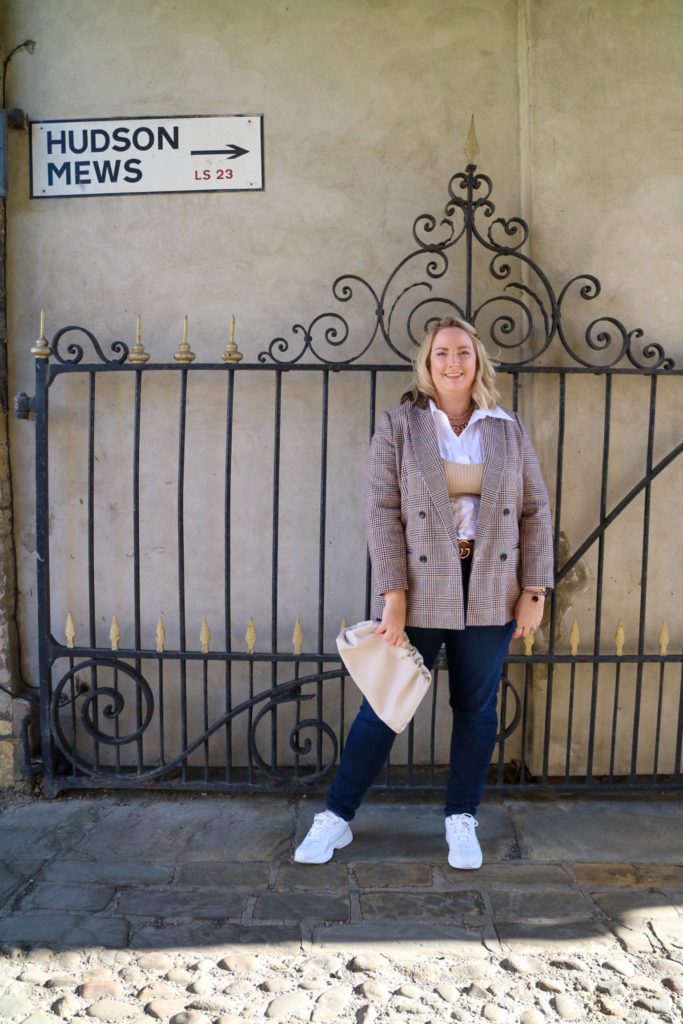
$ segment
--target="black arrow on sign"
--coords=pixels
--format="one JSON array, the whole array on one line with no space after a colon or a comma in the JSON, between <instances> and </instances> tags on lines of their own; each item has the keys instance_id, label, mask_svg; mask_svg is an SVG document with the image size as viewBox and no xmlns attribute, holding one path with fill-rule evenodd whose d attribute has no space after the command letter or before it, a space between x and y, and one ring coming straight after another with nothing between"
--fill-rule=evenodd
<instances>
[{"instance_id":1,"label":"black arrow on sign","mask_svg":"<svg viewBox=\"0 0 683 1024\"><path fill-rule=\"evenodd\" d=\"M234 159L242 156L248 153L249 151L233 144L228 144L225 149L215 150L192 150L190 155L217 155L226 156L230 159Z\"/></svg>"}]
</instances>

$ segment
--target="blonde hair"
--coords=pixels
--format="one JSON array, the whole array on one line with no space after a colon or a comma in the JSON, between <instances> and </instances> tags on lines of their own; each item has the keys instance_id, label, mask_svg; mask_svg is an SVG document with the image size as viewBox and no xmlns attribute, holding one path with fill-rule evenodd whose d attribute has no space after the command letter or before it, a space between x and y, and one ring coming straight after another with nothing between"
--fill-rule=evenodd
<instances>
[{"instance_id":1,"label":"blonde hair","mask_svg":"<svg viewBox=\"0 0 683 1024\"><path fill-rule=\"evenodd\" d=\"M410 389L401 397L401 402L411 401L421 407L427 407L429 397L438 404L438 399L431 375L429 365L434 338L441 329L457 327L464 331L471 338L476 358L477 368L472 393L472 397L477 407L483 410L494 408L501 400L495 381L495 370L474 327L466 321L450 316L429 323L413 357L413 373Z\"/></svg>"}]
</instances>

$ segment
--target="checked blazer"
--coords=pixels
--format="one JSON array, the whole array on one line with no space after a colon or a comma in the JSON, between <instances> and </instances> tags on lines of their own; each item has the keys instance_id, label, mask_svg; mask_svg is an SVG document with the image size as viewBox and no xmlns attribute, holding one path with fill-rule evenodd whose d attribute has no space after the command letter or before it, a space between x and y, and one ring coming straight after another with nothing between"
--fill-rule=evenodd
<instances>
[{"instance_id":1,"label":"checked blazer","mask_svg":"<svg viewBox=\"0 0 683 1024\"><path fill-rule=\"evenodd\" d=\"M467 602L465 610L458 543L432 412L408 402L380 414L367 458L365 484L366 531L373 572L373 616L381 617L386 590L407 589L407 626L461 630L466 626L502 625L511 620L522 586L553 587L552 525L548 495L533 446L518 415L506 409L512 420L485 417L481 425L484 454L484 473Z\"/></svg>"}]
</instances>

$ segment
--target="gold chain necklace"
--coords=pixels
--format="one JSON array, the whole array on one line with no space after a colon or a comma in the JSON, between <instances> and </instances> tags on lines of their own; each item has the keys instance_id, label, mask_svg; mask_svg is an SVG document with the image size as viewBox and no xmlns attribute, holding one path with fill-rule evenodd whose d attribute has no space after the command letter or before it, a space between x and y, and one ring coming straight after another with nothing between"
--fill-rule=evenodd
<instances>
[{"instance_id":1,"label":"gold chain necklace","mask_svg":"<svg viewBox=\"0 0 683 1024\"><path fill-rule=\"evenodd\" d=\"M457 417L447 416L451 428L456 435L457 436L461 434L467 426L476 408L474 400L471 400L470 404L464 415Z\"/></svg>"}]
</instances>

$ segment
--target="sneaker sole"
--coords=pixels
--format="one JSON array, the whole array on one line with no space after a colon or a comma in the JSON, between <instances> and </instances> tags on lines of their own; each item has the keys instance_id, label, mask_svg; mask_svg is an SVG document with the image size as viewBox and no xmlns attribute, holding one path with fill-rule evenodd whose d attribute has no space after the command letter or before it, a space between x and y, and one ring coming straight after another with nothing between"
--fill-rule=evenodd
<instances>
[{"instance_id":1,"label":"sneaker sole","mask_svg":"<svg viewBox=\"0 0 683 1024\"><path fill-rule=\"evenodd\" d=\"M311 859L304 856L300 857L297 850L294 855L294 861L298 863L317 864L327 863L333 857L335 850L344 848L350 844L353 839L353 834L349 828L332 846L327 848L326 855L323 859Z\"/></svg>"},{"instance_id":2,"label":"sneaker sole","mask_svg":"<svg viewBox=\"0 0 683 1024\"><path fill-rule=\"evenodd\" d=\"M483 855L478 863L472 864L464 864L454 863L449 853L448 862L450 867L461 870L476 870L482 867L483 861Z\"/></svg>"}]
</instances>

